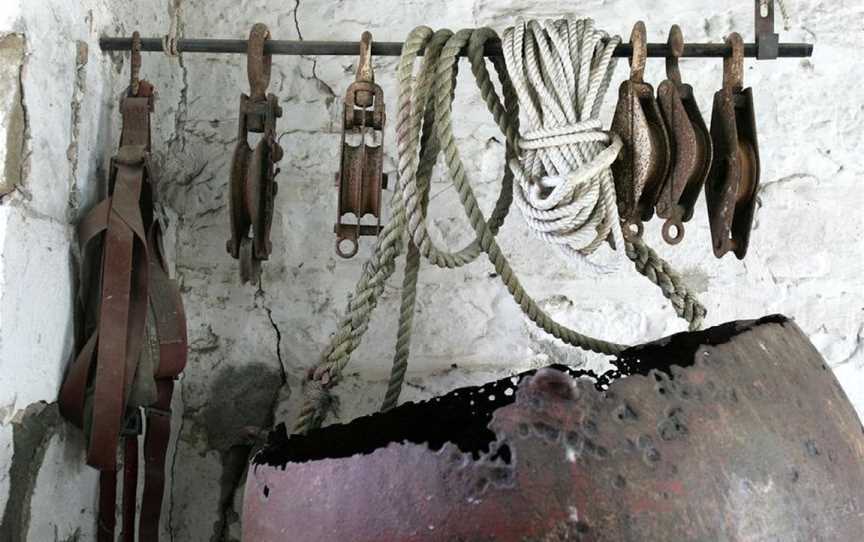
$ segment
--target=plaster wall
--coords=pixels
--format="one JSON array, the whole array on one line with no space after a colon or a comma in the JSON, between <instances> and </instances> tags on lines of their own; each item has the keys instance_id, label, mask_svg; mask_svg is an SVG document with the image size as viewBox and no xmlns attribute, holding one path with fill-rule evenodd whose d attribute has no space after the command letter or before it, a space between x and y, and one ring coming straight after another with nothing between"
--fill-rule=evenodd
<instances>
[{"instance_id":1,"label":"plaster wall","mask_svg":"<svg viewBox=\"0 0 864 542\"><path fill-rule=\"evenodd\" d=\"M239 496L247 453L266 428L279 421L293 422L301 399L300 382L333 333L373 242L364 238L356 258L342 261L333 251L336 202L331 178L338 165L341 96L354 77L354 57L276 57L270 86L286 112L278 124L284 149L272 238L274 250L258 286L240 286L235 262L224 252L228 231L227 184L236 131L238 97L248 88L242 55L187 54L178 59L145 55L142 72L160 91L154 123L155 158L162 172L161 198L169 209L169 250L182 286L189 322L191 359L175 395L176 446L172 446L163 528L166 539L192 541L240 539ZM25 509L63 508L57 515L31 514L27 529L60 540L91 536L96 475L83 465L83 439L49 414L72 347L74 231L70 224L98 198L105 162L117 141L116 99L129 74L123 56L99 53L97 35L163 35L174 16L182 36L245 38L253 22L266 22L276 39L354 40L367 28L378 41L400 41L416 25L453 28L491 26L500 32L517 17L556 17L577 4L545 0L278 1L181 0L147 3L97 1L68 3L44 0L22 3L1 29L25 34L27 46L22 80L27 114L26 169L21 186L0 203L0 464L11 464L25 419L39 420L48 430ZM763 170L756 224L747 260L713 258L703 200L681 244L673 248L661 242L658 222L648 223L647 239L699 293L708 310L707 325L779 312L795 318L829 363L859 411L864 413L864 283L859 275L864 254L860 150L864 144L864 92L852 76L864 68L858 51L864 10L858 1L788 0L788 18L778 17L783 40L815 43L813 58L746 63L745 83L754 87ZM590 356L543 336L520 312L484 258L460 270L422 268L409 374L402 400L411 400L553 362L602 367L603 357ZM645 341L685 329L659 290L625 264L618 272L599 274L578 269L531 236L515 208L498 237L526 287L556 319L587 333L627 344ZM752 4L741 0L681 2L590 0L578 3L578 14L592 16L600 27L627 36L637 17L646 21L650 41L665 41L669 24L679 23L687 40L716 42L735 29L752 38ZM330 421L344 421L375 410L382 399L394 342L402 267L386 290L366 338L336 391L342 408ZM456 95L456 131L469 175L487 213L492 207L503 166L503 140L480 101L469 70L463 68ZM435 240L459 248L472 238L449 180L440 171L432 186L431 223ZM706 118L721 80L720 61L683 60L683 77L692 84ZM395 58L377 58L374 65L388 105L385 171L395 171ZM614 106L614 88L628 73L621 61L601 117L608 123ZM12 476L0 470L0 509L9 509ZM652 61L645 78L656 84L662 80L662 62ZM618 257L604 248L597 259L608 262ZM61 502L80 502L82 510L56 506Z\"/></svg>"}]
</instances>

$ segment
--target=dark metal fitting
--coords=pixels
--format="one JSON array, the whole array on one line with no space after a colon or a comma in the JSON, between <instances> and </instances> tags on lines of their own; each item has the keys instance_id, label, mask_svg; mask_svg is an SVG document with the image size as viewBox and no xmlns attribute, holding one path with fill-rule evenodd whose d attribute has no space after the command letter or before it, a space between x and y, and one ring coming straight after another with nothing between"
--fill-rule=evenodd
<instances>
[{"instance_id":1,"label":"dark metal fitting","mask_svg":"<svg viewBox=\"0 0 864 542\"><path fill-rule=\"evenodd\" d=\"M770 60L777 59L779 54L779 34L774 31L774 0L754 0L755 8L756 57L760 60Z\"/></svg>"},{"instance_id":2,"label":"dark metal fitting","mask_svg":"<svg viewBox=\"0 0 864 542\"><path fill-rule=\"evenodd\" d=\"M143 432L143 420L140 408L136 407L127 411L127 415L124 419L123 426L121 430L121 436L124 437L140 436Z\"/></svg>"}]
</instances>

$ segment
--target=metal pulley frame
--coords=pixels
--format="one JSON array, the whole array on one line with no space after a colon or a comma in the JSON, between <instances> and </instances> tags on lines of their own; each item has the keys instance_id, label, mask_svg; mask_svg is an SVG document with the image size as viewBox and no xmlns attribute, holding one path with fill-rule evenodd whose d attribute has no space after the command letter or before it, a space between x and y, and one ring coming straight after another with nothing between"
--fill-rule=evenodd
<instances>
[{"instance_id":1,"label":"metal pulley frame","mask_svg":"<svg viewBox=\"0 0 864 542\"><path fill-rule=\"evenodd\" d=\"M658 87L658 100L661 112L669 134L671 154L671 163L667 179L657 199L656 210L658 216L665 219L661 235L668 244L678 244L684 237L684 223L692 218L695 205L711 167L713 153L710 133L704 121L690 85L682 82L678 61L684 44L682 33L678 25L673 25L669 34L669 45L673 54L666 59L667 78Z\"/></svg>"},{"instance_id":2,"label":"metal pulley frame","mask_svg":"<svg viewBox=\"0 0 864 542\"><path fill-rule=\"evenodd\" d=\"M336 185L338 189L338 213L334 231L337 237L336 253L343 258L352 258L357 252L359 247L358 236L377 236L380 231L381 190L387 186L387 176L382 172L383 162L383 131L386 119L382 88L375 83L371 59L372 34L364 31L360 43L360 52L355 81L347 89L344 100L343 127L341 150L340 169L336 176ZM371 215L376 219L376 224L360 224L365 215ZM347 214L354 215L355 223L344 221ZM348 138L359 138L355 145ZM347 251L343 245L347 243L351 245Z\"/></svg>"},{"instance_id":3,"label":"metal pulley frame","mask_svg":"<svg viewBox=\"0 0 864 542\"><path fill-rule=\"evenodd\" d=\"M277 189L275 178L278 172L274 165L283 157L283 152L276 139L276 119L282 116L282 110L275 95L266 93L270 80L272 57L264 52L265 44L271 35L265 25L258 23L250 31L247 65L250 95L241 94L238 127L238 141L233 155L230 181L231 237L227 242L226 248L231 256L239 260L241 283L254 282L260 274L260 262L268 259L273 247L269 239L274 207L274 199ZM250 132L263 134L253 151L248 142Z\"/></svg>"},{"instance_id":4,"label":"metal pulley frame","mask_svg":"<svg viewBox=\"0 0 864 542\"><path fill-rule=\"evenodd\" d=\"M610 130L621 138L623 145L621 152L612 166L618 200L619 215L624 224L624 234L629 237L641 237L643 230L642 222L652 218L659 193L666 179L671 161L669 136L652 86L643 80L647 55L646 46L646 27L640 20L634 25L630 41L633 52L630 62L631 66L630 78L622 83L619 89L619 98Z\"/></svg>"}]
</instances>

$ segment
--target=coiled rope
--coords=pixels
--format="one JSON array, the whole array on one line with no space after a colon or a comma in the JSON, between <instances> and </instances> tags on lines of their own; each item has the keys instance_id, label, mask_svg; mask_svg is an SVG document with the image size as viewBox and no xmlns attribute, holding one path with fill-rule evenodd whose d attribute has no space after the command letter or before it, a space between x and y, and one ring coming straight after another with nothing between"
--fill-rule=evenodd
<instances>
[{"instance_id":1,"label":"coiled rope","mask_svg":"<svg viewBox=\"0 0 864 542\"><path fill-rule=\"evenodd\" d=\"M531 230L545 241L559 246L565 254L583 262L610 236L615 247L621 247L623 238L618 217L614 182L610 168L622 146L620 137L601 130L599 112L617 62L611 55L622 39L594 30L591 19L563 19L556 21L521 21L504 31L502 47L509 75L517 92L524 120L519 141L522 156L509 162L516 180L515 200Z\"/></svg>"},{"instance_id":2,"label":"coiled rope","mask_svg":"<svg viewBox=\"0 0 864 542\"><path fill-rule=\"evenodd\" d=\"M490 59L502 88L503 102L495 90L483 54L484 43L497 38L497 34L489 28L467 29L454 33L446 29L435 32L422 25L407 36L397 70L399 89L397 120L398 177L391 201L391 218L378 237L373 253L363 266L360 278L349 300L345 316L318 363L307 374L304 403L293 430L300 434L321 425L333 403L329 391L339 380L352 352L359 346L386 283L395 270L395 261L407 239L408 246L396 351L383 410L396 405L407 366L420 256L440 267L455 268L469 263L485 252L508 290L527 317L546 332L570 345L600 353L615 355L626 347L584 335L556 322L526 293L494 238L506 216L515 191L513 165L519 149L519 121L517 92L507 73L503 59ZM482 98L506 140L505 157L509 166L505 168L501 192L489 220L483 216L470 184L453 135L451 115L459 52L466 51ZM471 243L455 252L437 248L427 232L426 219L431 172L439 153L443 153L444 161L475 236ZM626 253L639 271L660 287L679 315L698 327L705 312L665 262L641 241L624 244ZM418 51L425 49L418 75L413 74Z\"/></svg>"}]
</instances>

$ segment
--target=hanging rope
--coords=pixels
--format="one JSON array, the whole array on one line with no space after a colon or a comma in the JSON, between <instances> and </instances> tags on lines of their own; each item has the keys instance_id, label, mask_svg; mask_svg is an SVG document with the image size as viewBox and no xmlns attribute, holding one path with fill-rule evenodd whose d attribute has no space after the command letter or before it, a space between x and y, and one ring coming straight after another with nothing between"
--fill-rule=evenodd
<instances>
[{"instance_id":1,"label":"hanging rope","mask_svg":"<svg viewBox=\"0 0 864 542\"><path fill-rule=\"evenodd\" d=\"M304 385L305 401L295 425L294 432L303 433L320 425L333 404L329 389L339 381L352 353L360 343L386 283L395 270L395 261L408 234L408 254L402 294L396 352L383 409L396 405L407 365L420 256L440 267L455 268L471 262L482 252L486 254L504 284L526 316L546 332L570 345L605 354L618 354L626 346L590 337L557 323L526 293L494 238L505 218L515 191L513 165L517 155L519 132L517 93L501 59L491 59L502 89L503 104L492 82L483 55L484 43L498 37L491 29L434 32L426 27L418 27L411 32L406 40L397 70L399 89L397 120L398 177L391 203L391 218L379 236L373 254L363 265L361 276L349 301L346 314L317 365L310 370ZM482 98L506 140L505 158L508 164L502 180L502 190L488 221L482 213L470 184L453 135L451 115L459 52L466 51ZM438 248L429 236L426 221L431 172L439 153L443 153L445 164L476 238L470 244L455 252ZM667 265L643 243L625 244L625 251L641 273L660 286L679 314L695 325L705 313ZM417 77L413 74L418 52L425 49Z\"/></svg>"}]
</instances>

